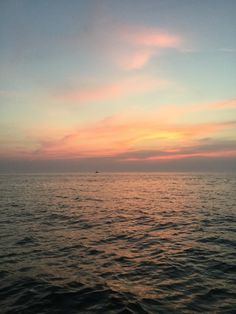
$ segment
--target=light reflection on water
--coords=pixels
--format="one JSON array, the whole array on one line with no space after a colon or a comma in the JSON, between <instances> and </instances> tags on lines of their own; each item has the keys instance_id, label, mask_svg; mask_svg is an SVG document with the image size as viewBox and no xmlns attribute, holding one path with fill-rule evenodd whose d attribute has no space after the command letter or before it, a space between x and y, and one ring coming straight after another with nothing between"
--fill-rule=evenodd
<instances>
[{"instance_id":1,"label":"light reflection on water","mask_svg":"<svg viewBox=\"0 0 236 314\"><path fill-rule=\"evenodd\" d=\"M3 313L103 313L154 313L233 312L235 305L235 293L234 278L236 267L235 237L236 179L235 175L213 174L159 174L155 173L115 174L101 174L53 175L0 175L1 198L0 203L0 295L4 301L2 305Z\"/></svg>"}]
</instances>

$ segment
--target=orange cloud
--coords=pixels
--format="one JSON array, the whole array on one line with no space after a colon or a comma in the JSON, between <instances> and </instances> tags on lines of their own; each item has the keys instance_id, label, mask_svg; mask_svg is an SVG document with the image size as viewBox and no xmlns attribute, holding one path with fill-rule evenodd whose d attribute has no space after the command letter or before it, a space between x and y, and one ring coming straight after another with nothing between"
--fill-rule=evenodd
<instances>
[{"instance_id":1,"label":"orange cloud","mask_svg":"<svg viewBox=\"0 0 236 314\"><path fill-rule=\"evenodd\" d=\"M168 154L168 151L165 155L161 156L141 157L131 157L120 159L119 160L124 162L131 161L129 162L142 161L150 161L167 160L165 161L171 160L175 160L188 158L199 157L236 157L236 150L231 150L227 151L214 151L202 152L188 153L184 153Z\"/></svg>"},{"instance_id":2,"label":"orange cloud","mask_svg":"<svg viewBox=\"0 0 236 314\"><path fill-rule=\"evenodd\" d=\"M236 157L236 150L230 150L228 151L214 151L200 152L179 154L169 155L168 154L164 156L152 157L147 158L144 160L162 160L179 159L195 157Z\"/></svg>"},{"instance_id":3,"label":"orange cloud","mask_svg":"<svg viewBox=\"0 0 236 314\"><path fill-rule=\"evenodd\" d=\"M198 154L205 155L207 151L202 151L186 152L183 148L195 145L196 141L210 137L215 139L225 137L226 140L235 138L236 121L220 122L196 123L176 123L185 110L190 113L194 110L200 110L197 108L210 108L215 111L215 107L228 106L232 106L236 103L230 100L224 102L180 107L176 106L167 106L159 108L159 110L149 112L143 111L131 110L106 118L102 120L73 129L69 130L66 128L48 128L41 126L42 130L37 126L29 131L23 140L19 139L20 145L5 142L4 147L5 155L11 155L39 159L52 158L73 158L114 156L131 151L140 150L161 150L164 152L171 152L183 159L185 155ZM150 88L151 81L145 86L138 86L138 88ZM225 149L225 153L230 151L234 151L233 144L232 147ZM168 120L168 115L172 115L172 119ZM211 148L210 152L219 151ZM156 86L156 80L153 84ZM10 149L14 146L14 150Z\"/></svg>"},{"instance_id":4,"label":"orange cloud","mask_svg":"<svg viewBox=\"0 0 236 314\"><path fill-rule=\"evenodd\" d=\"M197 112L204 112L209 111L213 113L214 111L224 109L224 110L229 109L235 109L236 107L236 99L234 98L235 99L230 99L222 101L206 103L197 103L182 105L175 105L171 104L169 105L161 106L159 110L159 113L165 121L169 122L174 120L175 121L184 116Z\"/></svg>"},{"instance_id":5,"label":"orange cloud","mask_svg":"<svg viewBox=\"0 0 236 314\"><path fill-rule=\"evenodd\" d=\"M119 48L114 51L111 45L110 49L115 58L115 63L119 65L121 68L126 70L139 69L143 68L149 61L152 57L157 55L161 50L169 48L180 49L182 44L182 37L172 34L167 31L159 30L159 29L141 26L135 26L125 25L127 26L120 27L115 37L120 43Z\"/></svg>"},{"instance_id":6,"label":"orange cloud","mask_svg":"<svg viewBox=\"0 0 236 314\"><path fill-rule=\"evenodd\" d=\"M153 49L147 49L145 50L138 50L132 53L127 53L118 57L118 62L117 62L122 68L126 70L139 69L146 65L154 53Z\"/></svg>"},{"instance_id":7,"label":"orange cloud","mask_svg":"<svg viewBox=\"0 0 236 314\"><path fill-rule=\"evenodd\" d=\"M179 47L182 41L180 37L176 35L171 34L166 31L162 31L154 28L132 26L126 28L122 30L123 38L130 43L134 45L141 46L153 47L166 48L175 48Z\"/></svg>"},{"instance_id":8,"label":"orange cloud","mask_svg":"<svg viewBox=\"0 0 236 314\"><path fill-rule=\"evenodd\" d=\"M97 84L96 83L86 87L80 87L72 89L69 89L57 95L56 98L62 101L70 101L84 103L96 101L100 101L119 98L125 96L133 94L142 93L150 90L161 89L166 87L170 85L170 82L162 80L149 76L133 76L135 77L126 78L122 80L116 81L111 83Z\"/></svg>"},{"instance_id":9,"label":"orange cloud","mask_svg":"<svg viewBox=\"0 0 236 314\"><path fill-rule=\"evenodd\" d=\"M82 127L66 135L59 140L42 142L41 147L33 153L38 158L68 158L97 157L114 156L131 150L140 149L160 149L164 151L172 150L172 152L178 151L178 147L187 147L191 145L197 140L203 137L215 136L219 131L235 128L236 124L235 122L216 123L188 124L181 125L177 124L167 124L163 122L161 118L156 115L136 116L121 115L108 118L91 125Z\"/></svg>"},{"instance_id":10,"label":"orange cloud","mask_svg":"<svg viewBox=\"0 0 236 314\"><path fill-rule=\"evenodd\" d=\"M207 107L210 109L236 109L236 98L232 98L234 99L231 99L224 101L219 102L210 104Z\"/></svg>"}]
</instances>

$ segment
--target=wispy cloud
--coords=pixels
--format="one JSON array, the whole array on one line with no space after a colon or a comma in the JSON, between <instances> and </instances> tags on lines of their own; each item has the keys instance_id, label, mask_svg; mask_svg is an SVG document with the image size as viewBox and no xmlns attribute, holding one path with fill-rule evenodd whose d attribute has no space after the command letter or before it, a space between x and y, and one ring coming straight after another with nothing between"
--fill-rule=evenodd
<instances>
[{"instance_id":1,"label":"wispy cloud","mask_svg":"<svg viewBox=\"0 0 236 314\"><path fill-rule=\"evenodd\" d=\"M165 49L180 49L182 44L183 40L180 36L167 31L149 27L133 25L127 25L119 28L116 32L115 38L121 43L121 48L120 48L112 53L115 57L115 62L122 68L126 70L139 69L143 68L150 60L153 57Z\"/></svg>"},{"instance_id":2,"label":"wispy cloud","mask_svg":"<svg viewBox=\"0 0 236 314\"><path fill-rule=\"evenodd\" d=\"M117 63L121 68L126 70L139 69L143 68L149 61L154 54L155 54L155 50L153 49L138 49L132 52L121 53L118 57L117 55Z\"/></svg>"},{"instance_id":3,"label":"wispy cloud","mask_svg":"<svg viewBox=\"0 0 236 314\"><path fill-rule=\"evenodd\" d=\"M222 101L214 103L208 104L206 107L210 109L236 109L236 98L234 98L224 101Z\"/></svg>"},{"instance_id":4,"label":"wispy cloud","mask_svg":"<svg viewBox=\"0 0 236 314\"><path fill-rule=\"evenodd\" d=\"M182 159L196 157L236 157L236 141L230 140L218 140L209 138L203 141L200 140L195 142L194 145L184 146L179 146L174 149L160 150L140 150L128 151L115 157L124 162L146 161L165 160L167 161L171 159Z\"/></svg>"},{"instance_id":5,"label":"wispy cloud","mask_svg":"<svg viewBox=\"0 0 236 314\"><path fill-rule=\"evenodd\" d=\"M162 106L161 106L159 110L159 114L167 121L175 121L180 118L188 115L194 113L203 112L201 113L211 112L211 114L220 110L236 109L236 98L232 98L226 100L213 102L197 103L188 104L184 105L177 105L173 104Z\"/></svg>"},{"instance_id":6,"label":"wispy cloud","mask_svg":"<svg viewBox=\"0 0 236 314\"><path fill-rule=\"evenodd\" d=\"M121 33L123 37L128 43L139 46L153 47L164 48L175 48L179 47L182 40L181 40L179 36L170 33L166 31L160 30L155 28L139 26L128 26L121 30Z\"/></svg>"},{"instance_id":7,"label":"wispy cloud","mask_svg":"<svg viewBox=\"0 0 236 314\"><path fill-rule=\"evenodd\" d=\"M185 106L170 105L162 106L154 110L149 111L142 109L136 110L128 108L121 112L92 123L88 123L78 127L65 127L56 129L44 126L40 129L39 125L31 129L27 136L27 140L22 141L20 146L15 143L13 151L10 144L4 144L5 156L16 156L28 159L58 159L69 158L114 157L129 154L126 157L130 159L134 158L143 159L132 152L139 152L152 151L156 152L161 151L162 155L156 153L145 156L146 160L162 159L167 158L183 158L193 156L207 156L220 154L220 156L227 156L235 152L235 143L229 141L235 138L236 121L222 121L214 122L214 119L208 122L201 123L187 122L181 122L183 116L199 111L211 111L211 116L216 111L228 108L235 108L235 99L230 99L224 101L212 103L196 104ZM149 89L152 81L145 81L147 85L145 86L144 81L138 79L139 85L132 81L133 88L138 88L144 90ZM228 146L223 151L223 144L214 146L213 140L219 140L223 137ZM89 101L93 101L90 99L107 99L103 94L92 98L83 98ZM122 83L122 92L126 94L125 84ZM157 82L154 80L153 84L156 86ZM195 147L195 150L190 150L191 147ZM205 150L202 149L203 146L208 148ZM73 99L78 101L78 97Z\"/></svg>"},{"instance_id":8,"label":"wispy cloud","mask_svg":"<svg viewBox=\"0 0 236 314\"><path fill-rule=\"evenodd\" d=\"M139 150L145 150L153 148L168 152L178 152L178 155L187 154L182 148L191 146L200 139L211 136L216 136L220 131L235 129L236 125L235 121L212 123L188 124L166 124L160 118L151 114L144 116L139 116L135 115L125 116L120 115L101 120L96 123L79 128L67 134L58 140L53 141L42 141L40 148L34 151L33 155L37 158L65 158L98 157L113 156L130 151ZM193 154L199 154L204 152L197 151ZM234 150L233 146L231 150Z\"/></svg>"},{"instance_id":9,"label":"wispy cloud","mask_svg":"<svg viewBox=\"0 0 236 314\"><path fill-rule=\"evenodd\" d=\"M82 104L89 102L100 101L120 98L124 96L143 93L148 91L157 89L157 90L165 88L170 86L171 82L166 81L150 76L135 76L126 78L107 83L107 82L102 83L94 82L90 82L86 84L86 85L68 88L58 92L55 97L58 100L65 102L76 102Z\"/></svg>"}]
</instances>

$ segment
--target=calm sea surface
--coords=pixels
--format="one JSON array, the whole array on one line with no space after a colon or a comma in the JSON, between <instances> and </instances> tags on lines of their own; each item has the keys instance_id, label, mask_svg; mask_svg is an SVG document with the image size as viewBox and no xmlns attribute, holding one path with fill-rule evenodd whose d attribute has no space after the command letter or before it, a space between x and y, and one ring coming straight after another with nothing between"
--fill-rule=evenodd
<instances>
[{"instance_id":1,"label":"calm sea surface","mask_svg":"<svg viewBox=\"0 0 236 314\"><path fill-rule=\"evenodd\" d=\"M44 314L59 313L71 314L79 313L236 313L236 292L235 288L236 268L236 176L220 174L160 174L154 173L112 174L98 173L100 174L30 175L0 175L0 313Z\"/></svg>"}]
</instances>

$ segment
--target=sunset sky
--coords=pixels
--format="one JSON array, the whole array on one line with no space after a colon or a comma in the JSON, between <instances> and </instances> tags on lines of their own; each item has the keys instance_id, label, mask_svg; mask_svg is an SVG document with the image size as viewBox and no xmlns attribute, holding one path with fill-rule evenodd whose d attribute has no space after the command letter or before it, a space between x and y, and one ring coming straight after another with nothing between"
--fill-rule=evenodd
<instances>
[{"instance_id":1,"label":"sunset sky","mask_svg":"<svg viewBox=\"0 0 236 314\"><path fill-rule=\"evenodd\" d=\"M0 170L18 171L88 171L96 169L104 171L122 170L236 170L236 164L236 21L236 0L230 0L83 0L55 1L1 0L0 6Z\"/></svg>"}]
</instances>

